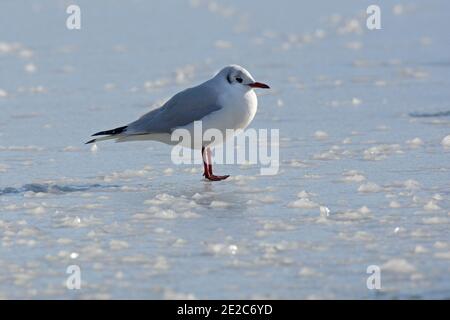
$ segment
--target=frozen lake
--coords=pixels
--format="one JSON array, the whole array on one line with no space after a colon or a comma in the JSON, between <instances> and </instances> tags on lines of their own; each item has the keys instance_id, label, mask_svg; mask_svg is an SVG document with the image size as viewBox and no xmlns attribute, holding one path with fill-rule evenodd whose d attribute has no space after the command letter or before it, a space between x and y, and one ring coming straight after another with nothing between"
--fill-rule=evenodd
<instances>
[{"instance_id":1,"label":"frozen lake","mask_svg":"<svg viewBox=\"0 0 450 320\"><path fill-rule=\"evenodd\" d=\"M113 298L165 299L182 298L246 298L333 299L450 298L450 43L448 39L450 2L442 0L381 2L382 30L367 30L365 8L377 1L291 1L286 3L202 0L154 2L144 1L77 1L81 9L81 30L66 29L66 1L4 1L0 5L0 256L0 298L56 298L60 299ZM280 170L276 176L260 176L260 165L216 165L217 173L232 174L228 180L216 183L204 182L200 165L172 165L169 146L153 142L99 143L97 151L84 144L94 132L127 124L184 88L203 82L223 66L233 63L246 67L256 79L270 84L272 90L259 92L259 109L251 128L280 129ZM67 267L75 264L81 269L81 290L66 289ZM369 290L366 285L368 265L381 267L381 290Z\"/></svg>"}]
</instances>

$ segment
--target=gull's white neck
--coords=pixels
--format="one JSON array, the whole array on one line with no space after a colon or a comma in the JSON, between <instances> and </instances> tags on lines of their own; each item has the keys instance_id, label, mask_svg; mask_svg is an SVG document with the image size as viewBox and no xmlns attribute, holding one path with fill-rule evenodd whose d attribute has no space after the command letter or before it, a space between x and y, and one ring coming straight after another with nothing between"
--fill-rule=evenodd
<instances>
[{"instance_id":1,"label":"gull's white neck","mask_svg":"<svg viewBox=\"0 0 450 320\"><path fill-rule=\"evenodd\" d=\"M223 106L222 113L223 120L227 127L226 129L245 129L253 119L257 110L257 98L253 89L244 90L242 87L227 87L219 96L219 104Z\"/></svg>"}]
</instances>

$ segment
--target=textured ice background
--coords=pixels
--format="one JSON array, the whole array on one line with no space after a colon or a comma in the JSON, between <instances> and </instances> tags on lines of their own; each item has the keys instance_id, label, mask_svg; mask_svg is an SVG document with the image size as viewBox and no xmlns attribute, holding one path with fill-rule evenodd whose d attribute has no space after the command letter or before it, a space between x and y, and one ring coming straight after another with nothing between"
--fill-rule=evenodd
<instances>
[{"instance_id":1,"label":"textured ice background","mask_svg":"<svg viewBox=\"0 0 450 320\"><path fill-rule=\"evenodd\" d=\"M365 27L365 9L375 1L201 1L77 1L82 11L82 30L69 32L65 27L67 1L1 1L0 11L0 298L372 298L450 298L450 82L449 1L382 1L382 31L368 31ZM260 92L258 112L252 128L279 128L281 166L278 176L259 176L259 165L220 165L216 170L233 176L222 184L202 181L200 166L174 166L170 160L170 147L156 143L99 144L96 151L83 144L93 132L128 123L180 90L209 78L216 70L229 63L239 63L273 88L270 92ZM71 291L65 288L66 268L73 263L81 267L83 288ZM382 290L367 290L368 265L380 265Z\"/></svg>"}]
</instances>

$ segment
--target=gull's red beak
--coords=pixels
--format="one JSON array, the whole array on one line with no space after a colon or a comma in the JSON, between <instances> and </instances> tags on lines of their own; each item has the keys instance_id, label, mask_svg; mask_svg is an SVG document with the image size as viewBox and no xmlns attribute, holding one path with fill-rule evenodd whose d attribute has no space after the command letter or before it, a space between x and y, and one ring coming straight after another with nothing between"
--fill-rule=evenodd
<instances>
[{"instance_id":1,"label":"gull's red beak","mask_svg":"<svg viewBox=\"0 0 450 320\"><path fill-rule=\"evenodd\" d=\"M250 87L255 88L269 89L271 88L267 85L263 83L258 82L254 82L254 83L249 84Z\"/></svg>"}]
</instances>

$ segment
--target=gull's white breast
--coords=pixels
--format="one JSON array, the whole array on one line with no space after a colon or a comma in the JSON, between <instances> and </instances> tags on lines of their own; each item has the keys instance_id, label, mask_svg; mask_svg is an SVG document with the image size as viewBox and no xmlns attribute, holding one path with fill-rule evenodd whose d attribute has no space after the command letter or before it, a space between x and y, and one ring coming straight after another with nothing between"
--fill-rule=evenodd
<instances>
[{"instance_id":1,"label":"gull's white breast","mask_svg":"<svg viewBox=\"0 0 450 320\"><path fill-rule=\"evenodd\" d=\"M202 119L202 130L204 134L209 129L215 129L220 131L224 139L232 137L226 135L226 130L229 129L235 130L240 129L244 129L252 122L257 110L257 97L254 90L243 91L227 90L218 96L218 103L223 107L219 110L212 113L206 116ZM187 129L197 142L197 146L206 145L203 140L203 137L194 136L194 124L192 123L181 128ZM219 144L222 141L214 141L211 145Z\"/></svg>"}]
</instances>

